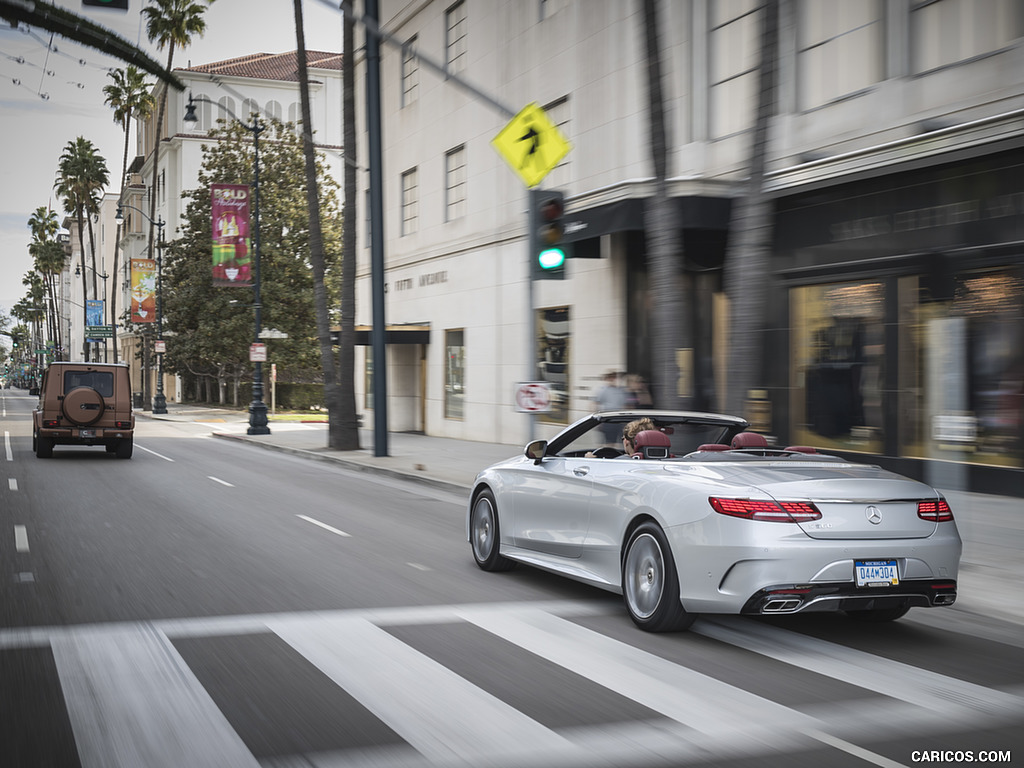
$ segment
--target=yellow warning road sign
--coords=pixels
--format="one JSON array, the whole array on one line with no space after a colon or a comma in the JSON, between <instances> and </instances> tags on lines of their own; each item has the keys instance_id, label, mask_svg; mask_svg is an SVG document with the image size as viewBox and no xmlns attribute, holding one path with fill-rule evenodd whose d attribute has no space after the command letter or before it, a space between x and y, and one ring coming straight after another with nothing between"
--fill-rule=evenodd
<instances>
[{"instance_id":1,"label":"yellow warning road sign","mask_svg":"<svg viewBox=\"0 0 1024 768\"><path fill-rule=\"evenodd\" d=\"M513 118L492 141L492 144L528 187L535 187L552 170L571 149L571 145L547 116L543 109L536 103L530 103Z\"/></svg>"}]
</instances>

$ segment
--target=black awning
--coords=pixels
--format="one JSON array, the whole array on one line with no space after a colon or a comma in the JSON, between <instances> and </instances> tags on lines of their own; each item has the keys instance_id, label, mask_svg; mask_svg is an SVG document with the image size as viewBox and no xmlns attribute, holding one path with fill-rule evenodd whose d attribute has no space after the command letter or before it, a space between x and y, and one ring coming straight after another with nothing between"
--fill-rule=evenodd
<instances>
[{"instance_id":1,"label":"black awning","mask_svg":"<svg viewBox=\"0 0 1024 768\"><path fill-rule=\"evenodd\" d=\"M576 242L616 232L644 229L643 221L644 201L640 198L631 198L579 211L570 212L564 216L565 228L564 242Z\"/></svg>"},{"instance_id":2,"label":"black awning","mask_svg":"<svg viewBox=\"0 0 1024 768\"><path fill-rule=\"evenodd\" d=\"M582 210L569 212L565 216L565 234L563 240L569 243L578 242L617 232L645 230L644 220L645 198L630 198ZM677 224L682 229L693 229L727 230L729 225L731 199L700 196L673 197Z\"/></svg>"},{"instance_id":3,"label":"black awning","mask_svg":"<svg viewBox=\"0 0 1024 768\"><path fill-rule=\"evenodd\" d=\"M385 344L430 344L430 324L409 324L387 325L385 333ZM355 344L359 346L372 346L372 326L355 326ZM331 339L333 344L338 344L340 340L340 329L331 329Z\"/></svg>"}]
</instances>

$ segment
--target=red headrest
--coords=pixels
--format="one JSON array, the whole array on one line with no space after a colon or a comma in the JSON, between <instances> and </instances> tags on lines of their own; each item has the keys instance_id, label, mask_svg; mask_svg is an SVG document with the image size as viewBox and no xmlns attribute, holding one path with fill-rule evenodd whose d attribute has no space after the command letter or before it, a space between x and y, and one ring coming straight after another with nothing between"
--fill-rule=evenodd
<instances>
[{"instance_id":1,"label":"red headrest","mask_svg":"<svg viewBox=\"0 0 1024 768\"><path fill-rule=\"evenodd\" d=\"M660 431L656 430L643 430L637 434L634 440L634 445L638 448L648 446L667 447L671 447L671 442L669 437Z\"/></svg>"},{"instance_id":2,"label":"red headrest","mask_svg":"<svg viewBox=\"0 0 1024 768\"><path fill-rule=\"evenodd\" d=\"M731 444L731 448L735 449L750 448L768 448L768 443L764 436L753 432L741 432L733 437Z\"/></svg>"}]
</instances>

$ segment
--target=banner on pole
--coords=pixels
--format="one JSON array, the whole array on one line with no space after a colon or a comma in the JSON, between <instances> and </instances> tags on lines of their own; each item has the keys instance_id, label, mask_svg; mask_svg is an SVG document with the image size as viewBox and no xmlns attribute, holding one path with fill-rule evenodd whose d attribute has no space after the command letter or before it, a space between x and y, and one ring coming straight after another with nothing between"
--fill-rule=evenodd
<instances>
[{"instance_id":1,"label":"banner on pole","mask_svg":"<svg viewBox=\"0 0 1024 768\"><path fill-rule=\"evenodd\" d=\"M152 259L134 258L130 260L131 284L131 321L137 323L151 323L156 321L156 261Z\"/></svg>"},{"instance_id":2,"label":"banner on pole","mask_svg":"<svg viewBox=\"0 0 1024 768\"><path fill-rule=\"evenodd\" d=\"M95 327L103 325L104 313L104 300L86 300L86 342L98 342L102 340L94 329Z\"/></svg>"},{"instance_id":3,"label":"banner on pole","mask_svg":"<svg viewBox=\"0 0 1024 768\"><path fill-rule=\"evenodd\" d=\"M211 193L213 285L217 287L252 287L250 248L250 224L249 201L250 191L248 185L211 184Z\"/></svg>"}]
</instances>

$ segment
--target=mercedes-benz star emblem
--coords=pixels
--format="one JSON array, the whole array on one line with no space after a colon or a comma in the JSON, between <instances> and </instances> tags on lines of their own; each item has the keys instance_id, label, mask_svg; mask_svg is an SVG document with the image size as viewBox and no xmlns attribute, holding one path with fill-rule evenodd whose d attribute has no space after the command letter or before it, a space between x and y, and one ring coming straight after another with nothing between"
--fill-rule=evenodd
<instances>
[{"instance_id":1,"label":"mercedes-benz star emblem","mask_svg":"<svg viewBox=\"0 0 1024 768\"><path fill-rule=\"evenodd\" d=\"M882 522L882 516L879 508L873 505L866 506L865 512L867 519L871 524L877 525Z\"/></svg>"}]
</instances>

